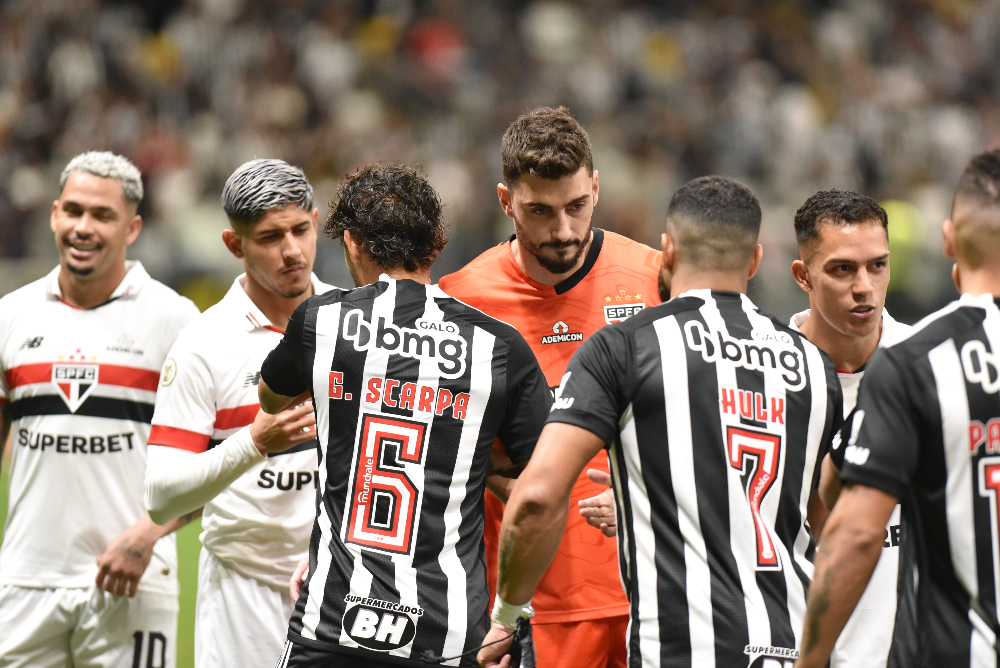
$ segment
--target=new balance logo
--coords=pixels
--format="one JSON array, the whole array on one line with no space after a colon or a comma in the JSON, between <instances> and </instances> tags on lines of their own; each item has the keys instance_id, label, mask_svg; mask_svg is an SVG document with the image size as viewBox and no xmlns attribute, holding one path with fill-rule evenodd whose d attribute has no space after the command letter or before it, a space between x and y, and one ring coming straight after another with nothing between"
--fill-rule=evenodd
<instances>
[{"instance_id":1,"label":"new balance logo","mask_svg":"<svg viewBox=\"0 0 1000 668\"><path fill-rule=\"evenodd\" d=\"M261 376L261 371L254 372L248 373L247 372L243 386L245 388L251 385L258 386Z\"/></svg>"},{"instance_id":2,"label":"new balance logo","mask_svg":"<svg viewBox=\"0 0 1000 668\"><path fill-rule=\"evenodd\" d=\"M29 348L36 348L40 346L43 341L44 337L42 336L36 336L38 337L29 338L24 341L20 347L20 349Z\"/></svg>"}]
</instances>

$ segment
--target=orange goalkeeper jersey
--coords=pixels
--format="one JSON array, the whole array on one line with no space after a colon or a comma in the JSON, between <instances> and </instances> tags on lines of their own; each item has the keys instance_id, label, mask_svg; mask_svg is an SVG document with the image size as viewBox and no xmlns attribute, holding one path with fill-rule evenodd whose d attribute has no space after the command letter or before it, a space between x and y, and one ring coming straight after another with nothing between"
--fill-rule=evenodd
<instances>
[{"instance_id":1,"label":"orange goalkeeper jersey","mask_svg":"<svg viewBox=\"0 0 1000 668\"><path fill-rule=\"evenodd\" d=\"M459 271L442 278L438 284L446 293L514 326L530 344L552 389L558 386L571 357L586 338L605 325L624 319L645 307L659 303L657 279L662 253L622 236L595 228L593 240L582 268L555 287L537 284L522 271L512 253L510 240L488 250ZM629 611L619 576L616 543L591 526L576 512L576 502L600 493L604 488L589 481L584 470L572 489L572 505L563 539L556 555L537 588L532 603L536 611L535 623L558 623L627 615ZM490 594L495 596L497 544L504 506L488 492L486 496L486 543ZM599 453L587 467L608 471L607 454Z\"/></svg>"}]
</instances>

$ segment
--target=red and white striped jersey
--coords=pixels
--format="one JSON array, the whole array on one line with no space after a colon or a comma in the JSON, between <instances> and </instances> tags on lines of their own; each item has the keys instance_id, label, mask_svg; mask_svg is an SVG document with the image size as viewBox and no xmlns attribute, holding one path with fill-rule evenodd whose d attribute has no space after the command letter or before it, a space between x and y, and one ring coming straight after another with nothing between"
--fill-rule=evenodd
<instances>
[{"instance_id":1,"label":"red and white striped jersey","mask_svg":"<svg viewBox=\"0 0 1000 668\"><path fill-rule=\"evenodd\" d=\"M236 279L226 296L182 331L164 363L149 444L174 447L196 453L204 452L252 422L259 409L257 388L263 359L280 342L283 332L273 326L244 291L244 274ZM318 475L316 440L311 440L261 461L204 507L202 544L218 559L241 574L280 590L287 590L289 579L299 559L307 553L310 530L315 518ZM318 295L332 288L312 276L314 293Z\"/></svg>"},{"instance_id":2,"label":"red and white striped jersey","mask_svg":"<svg viewBox=\"0 0 1000 668\"><path fill-rule=\"evenodd\" d=\"M97 571L96 560L116 537L147 513L143 500L146 448L160 368L179 331L199 313L193 303L150 277L139 262L134 262L107 302L91 309L79 309L63 301L58 284L58 266L47 276L0 298L0 399L7 402L12 421L9 506L0 553L0 584L36 587L85 587L93 584ZM175 541L172 535L158 541L139 589L177 594Z\"/></svg>"}]
</instances>

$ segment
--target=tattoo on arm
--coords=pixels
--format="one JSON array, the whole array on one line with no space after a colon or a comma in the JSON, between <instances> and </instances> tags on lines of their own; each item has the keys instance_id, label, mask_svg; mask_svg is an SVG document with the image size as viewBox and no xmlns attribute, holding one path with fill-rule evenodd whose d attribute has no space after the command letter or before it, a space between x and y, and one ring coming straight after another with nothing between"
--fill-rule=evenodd
<instances>
[{"instance_id":1,"label":"tattoo on arm","mask_svg":"<svg viewBox=\"0 0 1000 668\"><path fill-rule=\"evenodd\" d=\"M500 545L498 557L498 578L497 593L498 597L501 589L505 589L508 582L507 564L506 563L512 551L514 535L508 530L502 532L500 539Z\"/></svg>"}]
</instances>

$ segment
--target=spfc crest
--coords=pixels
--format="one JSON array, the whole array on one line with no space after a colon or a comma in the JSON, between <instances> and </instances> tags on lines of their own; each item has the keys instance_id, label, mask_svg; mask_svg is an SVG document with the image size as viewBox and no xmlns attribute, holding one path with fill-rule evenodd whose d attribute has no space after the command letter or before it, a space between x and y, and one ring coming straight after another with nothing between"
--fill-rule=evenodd
<instances>
[{"instance_id":1,"label":"spfc crest","mask_svg":"<svg viewBox=\"0 0 1000 668\"><path fill-rule=\"evenodd\" d=\"M89 396L98 382L99 364L54 364L52 371L52 381L59 390L62 398L69 408L71 412L75 412Z\"/></svg>"}]
</instances>

